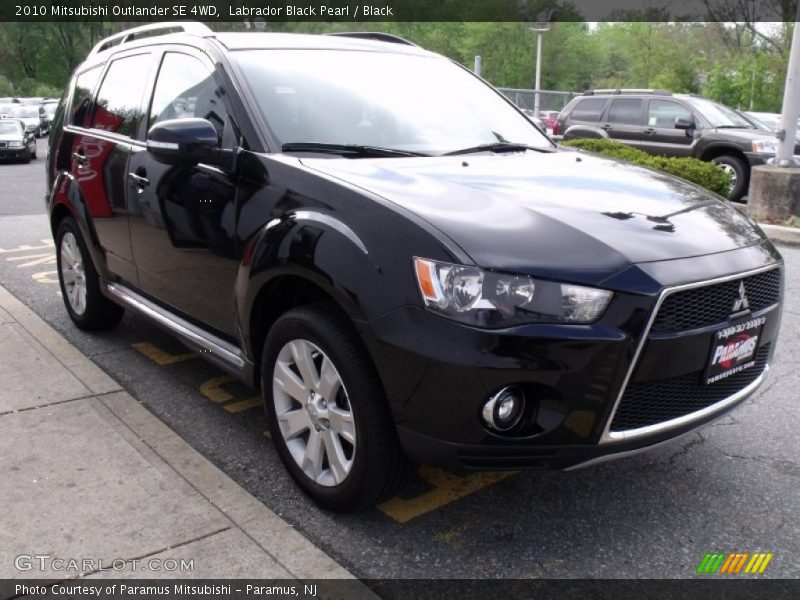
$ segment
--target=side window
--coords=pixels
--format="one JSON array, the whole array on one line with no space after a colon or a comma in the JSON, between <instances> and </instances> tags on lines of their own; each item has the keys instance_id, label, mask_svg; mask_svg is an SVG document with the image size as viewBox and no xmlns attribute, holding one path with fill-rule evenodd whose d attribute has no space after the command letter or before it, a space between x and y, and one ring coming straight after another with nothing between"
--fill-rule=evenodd
<instances>
[{"instance_id":1,"label":"side window","mask_svg":"<svg viewBox=\"0 0 800 600\"><path fill-rule=\"evenodd\" d=\"M681 118L693 121L692 113L686 108L675 102L663 100L651 100L649 106L647 123L649 127L664 128L674 128L674 123L677 118Z\"/></svg>"},{"instance_id":2,"label":"side window","mask_svg":"<svg viewBox=\"0 0 800 600\"><path fill-rule=\"evenodd\" d=\"M223 103L217 92L218 87L210 70L197 58L181 53L168 52L164 56L157 80L150 109L149 127L164 120L188 118L203 118L208 120L216 127L218 134L222 134L227 117L227 113Z\"/></svg>"},{"instance_id":3,"label":"side window","mask_svg":"<svg viewBox=\"0 0 800 600\"><path fill-rule=\"evenodd\" d=\"M608 121L614 123L630 125L642 125L642 108L643 100L634 98L619 98L612 101L608 116Z\"/></svg>"},{"instance_id":4,"label":"side window","mask_svg":"<svg viewBox=\"0 0 800 600\"><path fill-rule=\"evenodd\" d=\"M152 58L150 54L142 54L114 60L110 65L98 92L92 119L92 127L134 138L142 118L141 103L142 91L146 85Z\"/></svg>"},{"instance_id":5,"label":"side window","mask_svg":"<svg viewBox=\"0 0 800 600\"><path fill-rule=\"evenodd\" d=\"M91 106L92 96L101 72L101 67L99 66L84 72L77 76L71 107L71 115L69 121L70 124L80 127L84 127L88 126L89 111Z\"/></svg>"},{"instance_id":6,"label":"side window","mask_svg":"<svg viewBox=\"0 0 800 600\"><path fill-rule=\"evenodd\" d=\"M580 100L571 113L570 118L582 121L590 121L594 122L598 121L607 103L607 99L599 98L589 98L587 99Z\"/></svg>"}]
</instances>

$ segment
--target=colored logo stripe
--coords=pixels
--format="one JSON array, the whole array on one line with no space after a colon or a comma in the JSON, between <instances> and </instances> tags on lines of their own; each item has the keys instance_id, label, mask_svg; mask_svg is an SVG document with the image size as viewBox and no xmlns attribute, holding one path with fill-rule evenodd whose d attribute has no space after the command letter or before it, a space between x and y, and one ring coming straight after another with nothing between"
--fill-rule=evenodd
<instances>
[{"instance_id":1,"label":"colored logo stripe","mask_svg":"<svg viewBox=\"0 0 800 600\"><path fill-rule=\"evenodd\" d=\"M696 573L709 574L716 573L726 556L724 553L707 553L697 570Z\"/></svg>"},{"instance_id":2,"label":"colored logo stripe","mask_svg":"<svg viewBox=\"0 0 800 600\"><path fill-rule=\"evenodd\" d=\"M773 557L774 553L755 553L751 554L746 552L744 553L706 553L696 571L699 574L739 574L743 572L747 574L760 574L765 572L767 566Z\"/></svg>"},{"instance_id":3,"label":"colored logo stripe","mask_svg":"<svg viewBox=\"0 0 800 600\"><path fill-rule=\"evenodd\" d=\"M745 573L763 573L774 555L771 553L755 553L745 569Z\"/></svg>"}]
</instances>

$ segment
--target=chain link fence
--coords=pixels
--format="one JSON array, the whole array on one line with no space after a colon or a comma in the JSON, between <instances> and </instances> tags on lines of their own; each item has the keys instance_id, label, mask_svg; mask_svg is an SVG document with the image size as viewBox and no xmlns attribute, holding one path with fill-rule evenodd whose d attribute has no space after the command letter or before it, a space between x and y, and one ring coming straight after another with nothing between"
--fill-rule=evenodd
<instances>
[{"instance_id":1,"label":"chain link fence","mask_svg":"<svg viewBox=\"0 0 800 600\"><path fill-rule=\"evenodd\" d=\"M578 94L570 92L547 90L539 90L540 99L539 106L540 111L561 111L572 98ZM536 90L527 89L497 88L502 93L520 108L525 109L534 110Z\"/></svg>"}]
</instances>

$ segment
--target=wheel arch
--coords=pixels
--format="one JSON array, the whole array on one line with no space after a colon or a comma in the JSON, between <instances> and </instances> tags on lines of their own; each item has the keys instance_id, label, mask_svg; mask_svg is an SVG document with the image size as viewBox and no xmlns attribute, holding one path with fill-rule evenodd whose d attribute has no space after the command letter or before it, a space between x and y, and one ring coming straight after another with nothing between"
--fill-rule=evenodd
<instances>
[{"instance_id":1,"label":"wheel arch","mask_svg":"<svg viewBox=\"0 0 800 600\"><path fill-rule=\"evenodd\" d=\"M70 217L75 220L83 237L95 267L101 276L108 276L105 259L105 254L100 245L96 231L93 225L86 201L77 182L71 174L63 172L58 175L54 181L48 203L50 210L49 220L54 240L60 224L65 218Z\"/></svg>"},{"instance_id":2,"label":"wheel arch","mask_svg":"<svg viewBox=\"0 0 800 600\"><path fill-rule=\"evenodd\" d=\"M363 316L354 304L344 299L330 286L312 275L294 271L277 274L265 282L254 295L244 322L247 350L256 366L260 365L264 342L271 328L280 317L291 309L317 303L327 303L352 323L357 331L361 329L356 325L363 322ZM254 383L258 387L259 382L256 376Z\"/></svg>"},{"instance_id":3,"label":"wheel arch","mask_svg":"<svg viewBox=\"0 0 800 600\"><path fill-rule=\"evenodd\" d=\"M716 145L705 149L699 159L706 161L710 161L721 156L731 155L742 160L745 164L745 166L749 166L748 159L742 150L733 146L725 145Z\"/></svg>"}]
</instances>

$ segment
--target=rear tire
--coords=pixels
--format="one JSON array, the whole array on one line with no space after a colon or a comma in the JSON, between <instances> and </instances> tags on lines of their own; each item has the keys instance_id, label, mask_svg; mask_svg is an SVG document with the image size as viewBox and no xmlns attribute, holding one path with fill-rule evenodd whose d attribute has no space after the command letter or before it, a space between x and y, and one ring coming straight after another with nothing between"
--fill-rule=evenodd
<instances>
[{"instance_id":1,"label":"rear tire","mask_svg":"<svg viewBox=\"0 0 800 600\"><path fill-rule=\"evenodd\" d=\"M78 328L87 331L95 331L108 329L117 325L124 315L124 310L101 293L99 277L78 226L70 216L61 221L56 234L56 252L58 273L62 296L69 316Z\"/></svg>"},{"instance_id":2,"label":"rear tire","mask_svg":"<svg viewBox=\"0 0 800 600\"><path fill-rule=\"evenodd\" d=\"M711 160L711 162L717 165L730 174L731 178L731 185L729 189L728 199L737 203L747 193L749 182L749 168L745 162L741 158L731 155L722 155Z\"/></svg>"},{"instance_id":3,"label":"rear tire","mask_svg":"<svg viewBox=\"0 0 800 600\"><path fill-rule=\"evenodd\" d=\"M265 340L261 370L262 397L276 450L284 465L300 488L323 508L342 512L367 508L393 495L405 485L411 472L411 464L402 451L384 392L374 367L350 322L332 305L321 303L290 310L278 319Z\"/></svg>"}]
</instances>

